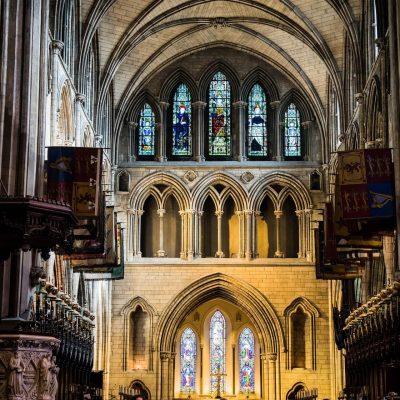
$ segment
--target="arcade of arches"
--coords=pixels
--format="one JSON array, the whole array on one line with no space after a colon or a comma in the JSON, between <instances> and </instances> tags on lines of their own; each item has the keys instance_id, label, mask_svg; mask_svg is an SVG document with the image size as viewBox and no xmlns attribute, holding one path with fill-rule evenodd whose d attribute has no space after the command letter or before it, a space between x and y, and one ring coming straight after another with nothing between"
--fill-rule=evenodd
<instances>
[{"instance_id":1,"label":"arcade of arches","mask_svg":"<svg viewBox=\"0 0 400 400\"><path fill-rule=\"evenodd\" d=\"M392 148L395 182L395 199L400 198L400 155L399 151L400 105L400 2L393 0L275 0L267 1L229 0L1 0L0 5L0 383L0 399L75 400L80 398L154 400L226 398L260 400L360 398L374 400L400 391L399 296L400 291L398 257L399 216L376 222L379 229L362 260L348 273L345 263L328 276L321 273L321 251L329 244L318 234L330 205L340 208L336 177L340 175L339 151ZM99 205L91 196L79 199L86 213L74 215L69 207L49 196L55 169L66 192L77 171L69 164L77 147L87 158L87 174L97 163L95 148L103 148L100 176L90 178L90 193L103 192ZM66 156L49 163L51 149L61 147ZM74 199L78 198L78 183L74 181Z\"/></svg>"}]
</instances>

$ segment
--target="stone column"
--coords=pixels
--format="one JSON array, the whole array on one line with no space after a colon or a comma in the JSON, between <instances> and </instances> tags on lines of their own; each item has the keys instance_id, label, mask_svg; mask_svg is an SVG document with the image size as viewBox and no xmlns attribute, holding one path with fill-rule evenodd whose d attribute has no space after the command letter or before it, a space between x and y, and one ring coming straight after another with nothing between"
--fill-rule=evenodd
<instances>
[{"instance_id":1,"label":"stone column","mask_svg":"<svg viewBox=\"0 0 400 400\"><path fill-rule=\"evenodd\" d=\"M239 225L239 237L238 252L237 257L239 258L243 258L244 256L244 248L245 244L244 242L245 238L244 231L245 226L244 228L243 212L241 211L235 211L235 214L238 219Z\"/></svg>"},{"instance_id":2,"label":"stone column","mask_svg":"<svg viewBox=\"0 0 400 400\"><path fill-rule=\"evenodd\" d=\"M246 245L245 256L247 260L251 260L253 253L252 249L253 239L254 238L252 230L252 220L253 214L254 214L252 210L245 210L244 213L245 213L246 221Z\"/></svg>"},{"instance_id":3,"label":"stone column","mask_svg":"<svg viewBox=\"0 0 400 400\"><path fill-rule=\"evenodd\" d=\"M141 216L143 215L144 211L142 210L136 210L136 225L135 236L136 234L135 241L136 245L135 250L135 255L136 257L140 257L142 256L141 247Z\"/></svg>"},{"instance_id":4,"label":"stone column","mask_svg":"<svg viewBox=\"0 0 400 400\"><path fill-rule=\"evenodd\" d=\"M83 146L83 140L81 133L81 113L84 106L85 101L86 97L85 95L81 93L77 93L75 96L75 111L74 109L75 117L75 128L74 126L75 131L74 133L76 146Z\"/></svg>"},{"instance_id":5,"label":"stone column","mask_svg":"<svg viewBox=\"0 0 400 400\"><path fill-rule=\"evenodd\" d=\"M193 139L192 137L193 145L193 155L194 153L193 160L200 162L205 162L204 151L204 111L207 103L200 101L192 103L193 111L193 120L192 129Z\"/></svg>"},{"instance_id":6,"label":"stone column","mask_svg":"<svg viewBox=\"0 0 400 400\"><path fill-rule=\"evenodd\" d=\"M58 96L57 98L58 90L58 65L60 53L64 47L64 43L58 40L53 40L51 44L52 51L51 64L52 75L51 88L51 104L50 137L50 146L53 146L61 144L56 141L56 133L58 130L57 122L58 108Z\"/></svg>"},{"instance_id":7,"label":"stone column","mask_svg":"<svg viewBox=\"0 0 400 400\"><path fill-rule=\"evenodd\" d=\"M128 238L127 242L127 246L128 260L132 260L135 254L135 242L134 240L136 228L136 210L135 210L128 208L127 213L127 238Z\"/></svg>"},{"instance_id":8,"label":"stone column","mask_svg":"<svg viewBox=\"0 0 400 400\"><path fill-rule=\"evenodd\" d=\"M235 151L235 157L239 162L247 160L246 153L246 148L245 144L246 136L246 109L247 103L243 101L238 101L232 104L235 111L235 116L237 123L237 131L232 133L234 138L236 134L237 141Z\"/></svg>"},{"instance_id":9,"label":"stone column","mask_svg":"<svg viewBox=\"0 0 400 400\"><path fill-rule=\"evenodd\" d=\"M261 354L260 357L260 362L262 370L262 380L261 384L262 388L262 399L268 399L269 389L269 379L268 372L269 374L268 367L268 358L266 354Z\"/></svg>"},{"instance_id":10,"label":"stone column","mask_svg":"<svg viewBox=\"0 0 400 400\"><path fill-rule=\"evenodd\" d=\"M222 250L222 219L223 211L216 211L215 214L217 218L217 230L218 244L217 251L215 255L215 257L222 258L226 257L225 256Z\"/></svg>"},{"instance_id":11,"label":"stone column","mask_svg":"<svg viewBox=\"0 0 400 400\"><path fill-rule=\"evenodd\" d=\"M197 237L195 237L196 247L195 251L197 256L200 257L202 256L202 237L201 220L204 213L203 211L198 211L197 214L197 226L196 233Z\"/></svg>"},{"instance_id":12,"label":"stone column","mask_svg":"<svg viewBox=\"0 0 400 400\"><path fill-rule=\"evenodd\" d=\"M169 399L173 399L174 397L174 373L175 361L176 353L172 352L170 355L169 362Z\"/></svg>"},{"instance_id":13,"label":"stone column","mask_svg":"<svg viewBox=\"0 0 400 400\"><path fill-rule=\"evenodd\" d=\"M187 210L187 236L188 240L187 247L187 252L188 260L193 260L195 252L194 247L195 226L196 210L192 209L188 209L190 210Z\"/></svg>"},{"instance_id":14,"label":"stone column","mask_svg":"<svg viewBox=\"0 0 400 400\"><path fill-rule=\"evenodd\" d=\"M164 209L159 209L158 208L157 213L159 216L159 249L157 252L157 257L165 257L164 242L164 237L163 232L164 234L163 223L163 217L165 213L166 210Z\"/></svg>"},{"instance_id":15,"label":"stone column","mask_svg":"<svg viewBox=\"0 0 400 400\"><path fill-rule=\"evenodd\" d=\"M253 214L252 239L253 237L252 244L252 254L253 258L258 258L259 254L258 249L258 226L257 217L262 214L261 213L260 211L255 211Z\"/></svg>"},{"instance_id":16,"label":"stone column","mask_svg":"<svg viewBox=\"0 0 400 400\"><path fill-rule=\"evenodd\" d=\"M305 255L307 259L307 261L313 261L314 249L314 244L313 240L314 236L311 232L311 222L312 208L304 210L304 226L305 248Z\"/></svg>"},{"instance_id":17,"label":"stone column","mask_svg":"<svg viewBox=\"0 0 400 400\"><path fill-rule=\"evenodd\" d=\"M275 143L275 149L269 149L270 154L278 161L283 160L282 141L281 125L279 118L279 109L280 101L274 101L270 103L270 105L273 111L273 118L272 131L270 137L274 139Z\"/></svg>"},{"instance_id":18,"label":"stone column","mask_svg":"<svg viewBox=\"0 0 400 400\"><path fill-rule=\"evenodd\" d=\"M295 213L298 219L298 229L299 245L298 258L304 258L305 256L305 250L304 245L306 241L305 239L304 220L304 211L302 210L296 210Z\"/></svg>"},{"instance_id":19,"label":"stone column","mask_svg":"<svg viewBox=\"0 0 400 400\"><path fill-rule=\"evenodd\" d=\"M181 218L181 246L180 257L181 259L185 259L186 257L186 252L187 248L186 243L186 235L187 237L186 230L186 225L185 221L186 213L185 211L179 211L179 214Z\"/></svg>"},{"instance_id":20,"label":"stone column","mask_svg":"<svg viewBox=\"0 0 400 400\"><path fill-rule=\"evenodd\" d=\"M364 94L362 93L357 93L355 96L358 106L359 112L358 110L359 128L360 133L359 144L361 149L365 148L365 144L368 139L367 140L365 129L364 105Z\"/></svg>"},{"instance_id":21,"label":"stone column","mask_svg":"<svg viewBox=\"0 0 400 400\"><path fill-rule=\"evenodd\" d=\"M132 121L128 121L127 123L128 127L128 136L129 134L128 143L128 147L127 160L128 162L132 162L136 161L136 130L138 125L136 122Z\"/></svg>"},{"instance_id":22,"label":"stone column","mask_svg":"<svg viewBox=\"0 0 400 400\"><path fill-rule=\"evenodd\" d=\"M268 400L276 400L277 395L276 390L277 383L276 364L277 356L275 353L271 353L267 355L268 357L268 372L269 380L268 378L269 384L268 383L269 388L269 395Z\"/></svg>"},{"instance_id":23,"label":"stone column","mask_svg":"<svg viewBox=\"0 0 400 400\"><path fill-rule=\"evenodd\" d=\"M274 212L276 219L276 246L275 257L280 258L284 257L284 253L281 251L280 244L280 219L283 214L284 213L280 210L279 210L274 211Z\"/></svg>"},{"instance_id":24,"label":"stone column","mask_svg":"<svg viewBox=\"0 0 400 400\"><path fill-rule=\"evenodd\" d=\"M168 400L169 398L169 394L168 389L169 383L168 379L169 371L169 360L170 356L169 352L162 352L160 353L161 365L161 390L160 399L163 400Z\"/></svg>"},{"instance_id":25,"label":"stone column","mask_svg":"<svg viewBox=\"0 0 400 400\"><path fill-rule=\"evenodd\" d=\"M159 124L157 124L157 133L156 137L158 140L157 144L157 148L156 161L163 162L167 161L166 152L167 129L167 118L168 120L167 110L170 104L166 102L160 102L161 116L161 120Z\"/></svg>"},{"instance_id":26,"label":"stone column","mask_svg":"<svg viewBox=\"0 0 400 400\"><path fill-rule=\"evenodd\" d=\"M37 400L55 400L58 383L58 369L52 356L53 351L59 347L60 341L53 337L30 334L0 334L0 358L3 362L6 368L5 375L0 378L0 399L19 400L31 399L31 396L26 397L25 392L30 393L37 393Z\"/></svg>"},{"instance_id":27,"label":"stone column","mask_svg":"<svg viewBox=\"0 0 400 400\"><path fill-rule=\"evenodd\" d=\"M309 129L312 123L312 121L305 121L301 123L302 128L301 137L303 142L302 144L304 147L304 160L310 160L311 158L311 141L309 135Z\"/></svg>"}]
</instances>

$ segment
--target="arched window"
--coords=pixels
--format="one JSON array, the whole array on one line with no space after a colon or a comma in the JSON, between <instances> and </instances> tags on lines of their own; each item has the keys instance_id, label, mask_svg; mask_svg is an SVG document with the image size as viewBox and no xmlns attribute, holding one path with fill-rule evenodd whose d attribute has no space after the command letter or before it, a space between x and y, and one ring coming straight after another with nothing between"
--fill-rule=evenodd
<instances>
[{"instance_id":1,"label":"arched window","mask_svg":"<svg viewBox=\"0 0 400 400\"><path fill-rule=\"evenodd\" d=\"M250 157L265 157L268 155L267 120L266 93L260 84L255 84L251 90L248 99L248 123L247 146L247 155Z\"/></svg>"},{"instance_id":2,"label":"arched window","mask_svg":"<svg viewBox=\"0 0 400 400\"><path fill-rule=\"evenodd\" d=\"M186 328L183 333L181 339L181 392L189 393L195 391L195 378L196 368L197 346L196 337L194 331L190 328Z\"/></svg>"},{"instance_id":3,"label":"arched window","mask_svg":"<svg viewBox=\"0 0 400 400\"><path fill-rule=\"evenodd\" d=\"M289 158L294 157L301 157L302 152L301 145L301 125L300 114L297 108L294 103L290 103L290 104L285 112L284 121L284 156Z\"/></svg>"},{"instance_id":4,"label":"arched window","mask_svg":"<svg viewBox=\"0 0 400 400\"><path fill-rule=\"evenodd\" d=\"M148 103L145 103L140 113L138 128L137 153L138 157L148 157L154 156L155 152L155 116L153 111L151 107Z\"/></svg>"},{"instance_id":5,"label":"arched window","mask_svg":"<svg viewBox=\"0 0 400 400\"><path fill-rule=\"evenodd\" d=\"M231 142L231 92L230 83L222 72L217 72L213 77L209 85L208 108L209 113L208 122L208 155L212 158L230 157L232 155Z\"/></svg>"},{"instance_id":6,"label":"arched window","mask_svg":"<svg viewBox=\"0 0 400 400\"><path fill-rule=\"evenodd\" d=\"M240 360L239 364L240 372L240 393L253 393L255 388L254 383L254 370L255 366L254 349L254 336L252 332L249 328L245 328L241 333L239 337L239 354Z\"/></svg>"},{"instance_id":7,"label":"arched window","mask_svg":"<svg viewBox=\"0 0 400 400\"><path fill-rule=\"evenodd\" d=\"M171 153L172 157L190 157L192 154L191 120L191 95L188 86L182 83L178 85L173 96L172 105L172 140Z\"/></svg>"},{"instance_id":8,"label":"arched window","mask_svg":"<svg viewBox=\"0 0 400 400\"><path fill-rule=\"evenodd\" d=\"M218 309L212 317L210 323L210 392L217 392L219 380L220 378L220 389L222 393L225 392L225 376L218 376L218 374L226 374L226 346L225 342L226 338L226 323L223 315Z\"/></svg>"}]
</instances>

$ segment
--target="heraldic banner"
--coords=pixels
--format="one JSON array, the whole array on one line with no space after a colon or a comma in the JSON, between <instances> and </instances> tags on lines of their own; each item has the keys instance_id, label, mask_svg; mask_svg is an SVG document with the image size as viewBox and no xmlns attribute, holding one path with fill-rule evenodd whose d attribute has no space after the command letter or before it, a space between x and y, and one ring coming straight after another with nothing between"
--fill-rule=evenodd
<instances>
[{"instance_id":1,"label":"heraldic banner","mask_svg":"<svg viewBox=\"0 0 400 400\"><path fill-rule=\"evenodd\" d=\"M367 149L362 150L343 152L339 152L339 182L343 220L352 220L385 218L392 218L395 214L394 177L393 166L390 149Z\"/></svg>"},{"instance_id":2,"label":"heraldic banner","mask_svg":"<svg viewBox=\"0 0 400 400\"><path fill-rule=\"evenodd\" d=\"M102 156L102 149L98 148L74 147L48 147L47 177L48 198L53 200L62 201L70 204L77 217L98 217L101 210L101 178Z\"/></svg>"}]
</instances>

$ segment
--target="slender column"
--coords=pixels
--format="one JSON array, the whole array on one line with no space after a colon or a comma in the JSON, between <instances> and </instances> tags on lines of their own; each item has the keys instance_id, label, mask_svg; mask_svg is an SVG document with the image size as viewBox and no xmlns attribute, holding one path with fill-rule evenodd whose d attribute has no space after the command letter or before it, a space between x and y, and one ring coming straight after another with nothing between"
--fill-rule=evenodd
<instances>
[{"instance_id":1,"label":"slender column","mask_svg":"<svg viewBox=\"0 0 400 400\"><path fill-rule=\"evenodd\" d=\"M174 374L175 360L176 354L175 352L171 352L169 360L169 399L173 399L174 397Z\"/></svg>"},{"instance_id":2,"label":"slender column","mask_svg":"<svg viewBox=\"0 0 400 400\"><path fill-rule=\"evenodd\" d=\"M195 252L194 247L194 236L195 220L196 210L190 208L187 212L187 235L188 239L187 250L188 260L193 260Z\"/></svg>"},{"instance_id":3,"label":"slender column","mask_svg":"<svg viewBox=\"0 0 400 400\"><path fill-rule=\"evenodd\" d=\"M185 259L186 255L186 239L185 241L186 235L186 227L185 220L186 212L184 211L179 211L179 215L181 216L181 246L180 257L181 259Z\"/></svg>"},{"instance_id":4,"label":"slender column","mask_svg":"<svg viewBox=\"0 0 400 400\"><path fill-rule=\"evenodd\" d=\"M136 213L136 251L135 256L140 257L142 256L141 247L141 216L143 215L144 211L142 210L137 210Z\"/></svg>"},{"instance_id":5,"label":"slender column","mask_svg":"<svg viewBox=\"0 0 400 400\"><path fill-rule=\"evenodd\" d=\"M313 260L313 235L311 235L311 219L312 209L307 209L305 210L304 211L304 219L305 241L305 254L308 262Z\"/></svg>"},{"instance_id":6,"label":"slender column","mask_svg":"<svg viewBox=\"0 0 400 400\"><path fill-rule=\"evenodd\" d=\"M364 107L364 94L362 93L357 93L355 96L356 100L358 104L358 117L359 121L360 139L359 137L360 148L365 148L365 144L367 140L365 129Z\"/></svg>"},{"instance_id":7,"label":"slender column","mask_svg":"<svg viewBox=\"0 0 400 400\"><path fill-rule=\"evenodd\" d=\"M235 215L237 216L239 224L239 239L238 252L237 257L239 258L243 258L244 254L244 229L243 216L243 212L241 211L235 211Z\"/></svg>"},{"instance_id":8,"label":"slender column","mask_svg":"<svg viewBox=\"0 0 400 400\"><path fill-rule=\"evenodd\" d=\"M276 246L275 257L280 258L284 257L284 255L280 247L280 219L283 214L284 213L280 210L279 210L274 211L274 212L276 219Z\"/></svg>"},{"instance_id":9,"label":"slender column","mask_svg":"<svg viewBox=\"0 0 400 400\"><path fill-rule=\"evenodd\" d=\"M75 142L77 146L83 146L83 142L80 129L81 129L81 111L84 107L85 98L86 98L84 94L78 92L75 96L75 133L74 133L76 140Z\"/></svg>"},{"instance_id":10,"label":"slender column","mask_svg":"<svg viewBox=\"0 0 400 400\"><path fill-rule=\"evenodd\" d=\"M204 151L204 111L207 103L200 101L192 103L193 111L194 118L193 119L192 129L194 149L193 150L194 157L192 158L196 161L201 162L205 162Z\"/></svg>"},{"instance_id":11,"label":"slender column","mask_svg":"<svg viewBox=\"0 0 400 400\"><path fill-rule=\"evenodd\" d=\"M253 238L252 231L252 222L253 214L254 214L252 210L245 210L244 213L245 213L246 221L246 247L245 256L247 260L251 260L253 254L252 249Z\"/></svg>"},{"instance_id":12,"label":"slender column","mask_svg":"<svg viewBox=\"0 0 400 400\"><path fill-rule=\"evenodd\" d=\"M298 258L304 258L305 256L305 252L304 245L306 241L305 239L304 220L304 211L302 210L296 210L295 213L298 219L298 229L299 245Z\"/></svg>"},{"instance_id":13,"label":"slender column","mask_svg":"<svg viewBox=\"0 0 400 400\"><path fill-rule=\"evenodd\" d=\"M164 234L163 223L163 217L165 213L166 210L164 209L159 209L158 208L157 213L159 216L159 249L157 252L157 257L165 257L164 242L164 237L163 232Z\"/></svg>"},{"instance_id":14,"label":"slender column","mask_svg":"<svg viewBox=\"0 0 400 400\"><path fill-rule=\"evenodd\" d=\"M236 391L235 388L236 368L236 346L234 343L232 346L232 393L234 396Z\"/></svg>"},{"instance_id":15,"label":"slender column","mask_svg":"<svg viewBox=\"0 0 400 400\"><path fill-rule=\"evenodd\" d=\"M279 109L280 101L274 101L270 103L270 105L273 111L273 120L272 133L271 137L275 139L275 148L269 150L269 151L273 157L274 156L277 161L279 161L283 160L282 144L281 125L279 119ZM275 152L275 154L273 154L273 149Z\"/></svg>"},{"instance_id":16,"label":"slender column","mask_svg":"<svg viewBox=\"0 0 400 400\"><path fill-rule=\"evenodd\" d=\"M252 240L252 252L253 258L258 258L259 254L258 249L258 226L257 217L262 213L259 211L255 211L253 213Z\"/></svg>"},{"instance_id":17,"label":"slender column","mask_svg":"<svg viewBox=\"0 0 400 400\"><path fill-rule=\"evenodd\" d=\"M269 354L268 355L268 362L269 388L269 395L268 400L276 400L276 377L277 379L276 372L276 364L277 356L275 353L271 353Z\"/></svg>"},{"instance_id":18,"label":"slender column","mask_svg":"<svg viewBox=\"0 0 400 400\"><path fill-rule=\"evenodd\" d=\"M156 136L158 139L157 151L156 160L160 162L164 162L167 161L166 152L166 148L167 126L167 110L170 104L166 102L159 102L161 110L161 120L159 124L157 124L157 131L158 135Z\"/></svg>"},{"instance_id":19,"label":"slender column","mask_svg":"<svg viewBox=\"0 0 400 400\"><path fill-rule=\"evenodd\" d=\"M128 142L128 159L127 157L128 162L132 162L136 161L136 137L135 132L137 128L138 124L136 122L132 121L127 121L129 135Z\"/></svg>"},{"instance_id":20,"label":"slender column","mask_svg":"<svg viewBox=\"0 0 400 400\"><path fill-rule=\"evenodd\" d=\"M50 145L52 146L61 144L56 141L56 137L55 133L58 132L57 122L57 118L58 112L57 113L58 105L57 97L58 87L58 65L59 57L60 53L64 47L64 43L58 40L52 40L52 56L51 61L52 65L51 72L52 70L51 93L51 119L50 126L51 124Z\"/></svg>"},{"instance_id":21,"label":"slender column","mask_svg":"<svg viewBox=\"0 0 400 400\"><path fill-rule=\"evenodd\" d=\"M303 130L302 135L304 139L304 149L305 147L304 156L304 160L310 160L311 158L311 148L310 150L311 141L309 137L309 132L312 121L305 121L301 123L302 129Z\"/></svg>"},{"instance_id":22,"label":"slender column","mask_svg":"<svg viewBox=\"0 0 400 400\"><path fill-rule=\"evenodd\" d=\"M260 361L262 372L262 379L261 383L262 391L262 399L266 399L268 398L269 390L268 363L268 359L266 354L261 354L260 357Z\"/></svg>"},{"instance_id":23,"label":"slender column","mask_svg":"<svg viewBox=\"0 0 400 400\"><path fill-rule=\"evenodd\" d=\"M215 255L215 257L222 258L226 257L225 256L222 250L222 219L223 211L216 211L215 214L217 217L217 223L218 229L217 227L218 242L218 246L217 251Z\"/></svg>"},{"instance_id":24,"label":"slender column","mask_svg":"<svg viewBox=\"0 0 400 400\"><path fill-rule=\"evenodd\" d=\"M128 209L127 214L127 226L128 230L127 235L128 239L127 243L128 251L128 259L132 259L134 257L135 251L135 247L134 236L136 228L135 224L136 220L136 216L135 214L136 210L130 209Z\"/></svg>"},{"instance_id":25,"label":"slender column","mask_svg":"<svg viewBox=\"0 0 400 400\"><path fill-rule=\"evenodd\" d=\"M161 397L160 395L161 400L168 400L168 394L169 396L168 387L169 363L169 359L170 355L169 352L162 352L160 353L161 365Z\"/></svg>"},{"instance_id":26,"label":"slender column","mask_svg":"<svg viewBox=\"0 0 400 400\"><path fill-rule=\"evenodd\" d=\"M202 237L201 220L204 213L203 211L199 211L198 213L197 211L197 241L196 239L197 245L197 255L198 257L202 257Z\"/></svg>"},{"instance_id":27,"label":"slender column","mask_svg":"<svg viewBox=\"0 0 400 400\"><path fill-rule=\"evenodd\" d=\"M246 161L247 157L246 156L245 140L246 134L246 109L247 103L243 101L238 101L232 104L235 111L235 115L237 123L237 130L236 134L237 140L235 151L235 156L238 162Z\"/></svg>"}]
</instances>

